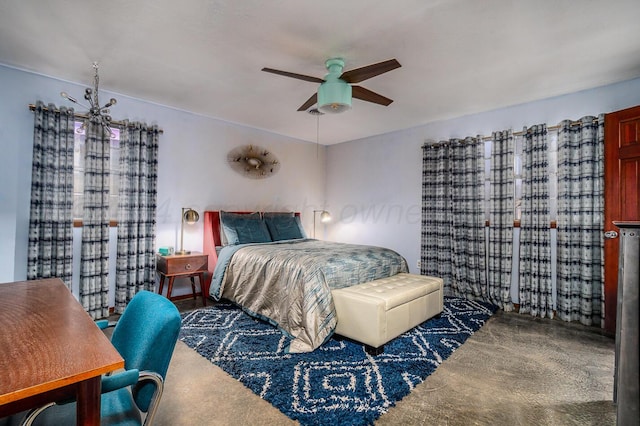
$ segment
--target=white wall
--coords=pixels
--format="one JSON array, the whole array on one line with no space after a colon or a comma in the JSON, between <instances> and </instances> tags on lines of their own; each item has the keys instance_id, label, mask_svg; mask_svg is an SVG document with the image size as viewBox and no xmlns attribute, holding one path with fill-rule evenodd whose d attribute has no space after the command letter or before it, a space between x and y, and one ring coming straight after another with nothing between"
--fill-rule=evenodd
<instances>
[{"instance_id":1,"label":"white wall","mask_svg":"<svg viewBox=\"0 0 640 426\"><path fill-rule=\"evenodd\" d=\"M282 209L301 211L304 225L308 233L312 232L312 211L323 206L325 148L318 150L315 144L151 103L121 95L100 91L103 98L116 97L119 103L111 110L115 119L129 119L158 124L164 131L160 138L158 189L157 246L179 246L180 218L181 207L192 207L201 213L205 209L278 210ZM76 84L0 65L0 150L2 157L0 172L0 283L26 279L26 274L33 129L33 114L27 106L37 100L58 105L65 103L59 94L63 89L78 98L84 91L85 83ZM234 172L226 162L227 153L233 148L245 144L253 144L267 148L281 161L281 167L277 174L269 178L260 180L248 179ZM202 221L185 229L184 245L187 250L201 250L203 226ZM316 117L301 115L301 120L308 120L310 128L316 127Z\"/></svg>"},{"instance_id":2,"label":"white wall","mask_svg":"<svg viewBox=\"0 0 640 426\"><path fill-rule=\"evenodd\" d=\"M640 104L640 78L625 82L511 107L428 124L414 128L331 146L327 149L326 208L332 213L333 221L327 225L326 234L329 240L386 246L394 249L406 257L412 271L417 271L417 262L420 256L422 145L425 140L441 140L479 135L489 136L493 132L510 128L519 132L523 127L541 123L554 125L565 119L577 119L583 116L615 111ZM424 102L438 102L426 98Z\"/></svg>"},{"instance_id":3,"label":"white wall","mask_svg":"<svg viewBox=\"0 0 640 426\"><path fill-rule=\"evenodd\" d=\"M118 104L112 110L115 118L157 123L165 132L160 138L158 191L157 246L179 245L179 217L181 207L193 207L200 212L205 209L277 210L282 209L302 211L305 228L312 235L313 209L326 208L332 213L333 221L318 228L319 235L337 241L379 245L393 248L407 258L410 268L415 272L420 248L421 192L421 146L426 139L440 140L471 135L490 135L492 131L510 128L521 130L523 126L541 123L556 124L566 117L571 119L613 111L640 104L640 79L558 97L444 121L430 123L411 129L321 148L317 158L315 144L107 92L102 96L118 98ZM33 128L33 116L26 106L38 100L62 105L59 92L63 90L79 96L89 82L76 84L0 65L0 149L3 165L0 169L0 283L26 278L28 226ZM226 153L233 148L245 144L255 144L270 149L283 163L277 175L265 180L249 180L235 173L226 165ZM202 249L202 222L185 230L185 248L191 250ZM300 116L315 128L315 116Z\"/></svg>"}]
</instances>

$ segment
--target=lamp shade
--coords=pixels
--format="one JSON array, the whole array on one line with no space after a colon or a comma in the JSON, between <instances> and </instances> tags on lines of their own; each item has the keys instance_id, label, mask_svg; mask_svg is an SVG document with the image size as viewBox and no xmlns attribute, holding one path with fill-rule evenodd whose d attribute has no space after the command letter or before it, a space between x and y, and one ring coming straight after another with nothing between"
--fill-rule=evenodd
<instances>
[{"instance_id":1,"label":"lamp shade","mask_svg":"<svg viewBox=\"0 0 640 426\"><path fill-rule=\"evenodd\" d=\"M320 217L321 222L325 223L330 221L331 220L331 216L329 212L325 210L321 212Z\"/></svg>"},{"instance_id":2,"label":"lamp shade","mask_svg":"<svg viewBox=\"0 0 640 426\"><path fill-rule=\"evenodd\" d=\"M318 89L317 97L318 101L318 110L319 110L325 113L340 113L349 110L352 104L352 89L350 85L344 81L337 79L339 80L331 80L323 82Z\"/></svg>"},{"instance_id":3,"label":"lamp shade","mask_svg":"<svg viewBox=\"0 0 640 426\"><path fill-rule=\"evenodd\" d=\"M187 209L183 214L184 221L188 224L192 225L196 223L199 219L199 215L196 211L192 209Z\"/></svg>"},{"instance_id":4,"label":"lamp shade","mask_svg":"<svg viewBox=\"0 0 640 426\"><path fill-rule=\"evenodd\" d=\"M317 237L316 236L316 214L320 212L320 219L321 223L325 223L330 221L331 220L331 216L329 212L325 210L314 210L313 213L313 238Z\"/></svg>"}]
</instances>

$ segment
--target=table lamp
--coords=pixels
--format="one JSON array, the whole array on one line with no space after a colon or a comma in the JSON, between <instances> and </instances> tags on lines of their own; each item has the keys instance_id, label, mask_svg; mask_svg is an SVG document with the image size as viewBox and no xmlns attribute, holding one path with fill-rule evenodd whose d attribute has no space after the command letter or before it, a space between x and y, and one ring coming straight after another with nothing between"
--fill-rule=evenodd
<instances>
[{"instance_id":1,"label":"table lamp","mask_svg":"<svg viewBox=\"0 0 640 426\"><path fill-rule=\"evenodd\" d=\"M313 213L313 236L315 239L316 235L316 213L320 213L320 221L323 223L329 222L331 220L331 216L329 212L325 210L314 210Z\"/></svg>"},{"instance_id":2,"label":"table lamp","mask_svg":"<svg viewBox=\"0 0 640 426\"><path fill-rule=\"evenodd\" d=\"M196 223L199 219L199 215L196 211L191 208L182 208L181 221L181 229L180 246L180 250L175 253L181 255L189 254L192 252L184 250L183 246L184 226L185 223L192 225Z\"/></svg>"}]
</instances>

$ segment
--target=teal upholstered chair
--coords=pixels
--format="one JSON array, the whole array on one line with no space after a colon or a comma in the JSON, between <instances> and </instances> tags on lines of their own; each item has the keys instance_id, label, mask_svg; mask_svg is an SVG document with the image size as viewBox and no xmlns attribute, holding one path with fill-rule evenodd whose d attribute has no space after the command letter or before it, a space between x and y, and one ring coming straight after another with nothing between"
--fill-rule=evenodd
<instances>
[{"instance_id":1,"label":"teal upholstered chair","mask_svg":"<svg viewBox=\"0 0 640 426\"><path fill-rule=\"evenodd\" d=\"M163 383L178 336L181 324L181 318L175 305L161 295L146 291L142 291L135 295L116 324L112 334L111 341L125 361L125 370L102 377L101 421L103 425L151 425L163 391ZM58 426L75 424L75 402L53 404L31 411L25 421L25 425L54 425ZM97 323L102 329L107 325L105 320Z\"/></svg>"}]
</instances>

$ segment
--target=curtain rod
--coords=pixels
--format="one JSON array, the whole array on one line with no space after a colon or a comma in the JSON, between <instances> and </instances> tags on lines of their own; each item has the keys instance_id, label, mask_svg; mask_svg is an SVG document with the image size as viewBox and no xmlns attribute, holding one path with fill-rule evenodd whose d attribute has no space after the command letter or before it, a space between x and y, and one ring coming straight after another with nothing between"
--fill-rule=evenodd
<instances>
[{"instance_id":1,"label":"curtain rod","mask_svg":"<svg viewBox=\"0 0 640 426\"><path fill-rule=\"evenodd\" d=\"M427 146L432 147L436 146L441 143L436 141L430 140L425 140L423 146ZM559 130L562 126L560 124L556 125L547 127L547 131ZM479 136L480 141L488 141L493 140L493 136ZM511 132L513 136L521 136L527 133L524 131ZM580 121L572 121L569 126L577 126L583 123ZM599 120L597 117L594 121L596 124ZM464 141L464 138L459 140Z\"/></svg>"},{"instance_id":2,"label":"curtain rod","mask_svg":"<svg viewBox=\"0 0 640 426\"><path fill-rule=\"evenodd\" d=\"M89 118L88 114L82 113L75 113L74 111L74 116L78 118L85 119ZM117 126L119 126L123 127L125 123L122 121L115 120L111 121L111 123ZM31 104L28 105L30 111L35 111L37 105ZM162 129L158 129L159 134L163 134L163 130ZM43 110L48 111L49 111L48 107L43 107ZM59 113L60 111L56 109L54 112Z\"/></svg>"},{"instance_id":3,"label":"curtain rod","mask_svg":"<svg viewBox=\"0 0 640 426\"><path fill-rule=\"evenodd\" d=\"M547 127L547 131L552 131L561 129L561 125L557 124L559 125L549 126ZM512 132L513 137L514 136L521 136L527 133L524 131L518 131L516 132ZM482 136L480 140L485 141L492 140L494 136ZM572 121L569 126L577 126L582 124L582 122L580 121ZM597 117L594 121L595 122L597 123L599 121Z\"/></svg>"}]
</instances>

